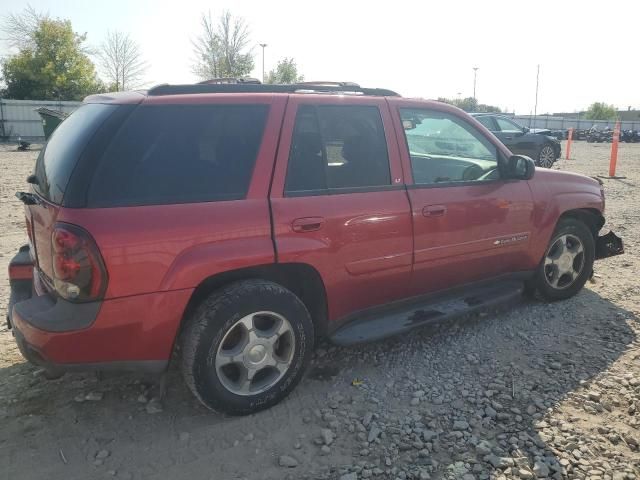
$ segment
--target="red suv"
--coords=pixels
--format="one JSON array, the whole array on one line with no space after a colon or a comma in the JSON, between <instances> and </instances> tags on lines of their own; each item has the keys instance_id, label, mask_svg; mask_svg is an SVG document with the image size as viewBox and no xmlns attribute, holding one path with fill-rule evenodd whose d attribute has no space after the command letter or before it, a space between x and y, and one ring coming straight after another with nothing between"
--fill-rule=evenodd
<instances>
[{"instance_id":1,"label":"red suv","mask_svg":"<svg viewBox=\"0 0 640 480\"><path fill-rule=\"evenodd\" d=\"M514 156L485 127L459 109L437 102L402 98L390 90L362 88L352 83L280 85L210 83L193 85L159 86L144 92L92 96L57 129L38 158L29 191L16 194L24 202L29 240L9 265L11 297L8 319L23 356L54 374L77 368L164 371L177 346L187 385L208 408L244 415L275 404L291 391L304 373L317 337L326 337L341 345L378 339L535 291L546 300L566 299L579 291L592 273L593 260L623 251L621 241L612 234L599 238L605 201L601 184L589 177L537 168L528 157Z\"/></svg>"}]
</instances>

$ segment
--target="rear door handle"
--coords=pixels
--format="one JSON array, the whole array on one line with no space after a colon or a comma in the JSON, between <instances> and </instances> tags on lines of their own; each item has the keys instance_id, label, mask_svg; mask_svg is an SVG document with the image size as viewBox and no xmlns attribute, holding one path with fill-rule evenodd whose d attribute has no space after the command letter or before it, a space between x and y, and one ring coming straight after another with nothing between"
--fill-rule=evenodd
<instances>
[{"instance_id":1,"label":"rear door handle","mask_svg":"<svg viewBox=\"0 0 640 480\"><path fill-rule=\"evenodd\" d=\"M293 220L292 224L292 228L294 232L303 233L308 232L315 231L319 230L322 226L324 222L324 217L305 217Z\"/></svg>"},{"instance_id":2,"label":"rear door handle","mask_svg":"<svg viewBox=\"0 0 640 480\"><path fill-rule=\"evenodd\" d=\"M430 206L425 206L422 211L423 216L428 217L443 216L446 212L446 206L442 205L428 205Z\"/></svg>"}]
</instances>

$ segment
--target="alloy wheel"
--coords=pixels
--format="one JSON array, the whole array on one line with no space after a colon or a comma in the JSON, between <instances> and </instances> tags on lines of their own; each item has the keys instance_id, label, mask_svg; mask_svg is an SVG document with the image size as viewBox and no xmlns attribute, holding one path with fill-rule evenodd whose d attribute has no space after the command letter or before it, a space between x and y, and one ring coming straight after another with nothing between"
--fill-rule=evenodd
<instances>
[{"instance_id":1,"label":"alloy wheel","mask_svg":"<svg viewBox=\"0 0 640 480\"><path fill-rule=\"evenodd\" d=\"M215 368L219 378L224 387L232 393L244 396L255 395L267 390L277 383L285 374L291 366L295 345L295 338L290 322L280 314L267 311L251 313L237 321L225 334L217 350L215 361Z\"/></svg>"},{"instance_id":2,"label":"alloy wheel","mask_svg":"<svg viewBox=\"0 0 640 480\"><path fill-rule=\"evenodd\" d=\"M580 275L584 269L585 259L584 247L581 241L577 236L570 234L565 234L555 239L547 251L544 261L544 275L547 282L552 288L559 289L564 289L570 287Z\"/></svg>"},{"instance_id":3,"label":"alloy wheel","mask_svg":"<svg viewBox=\"0 0 640 480\"><path fill-rule=\"evenodd\" d=\"M553 164L555 160L555 153L553 148L549 145L544 145L540 152L539 159L539 165L546 168L550 168Z\"/></svg>"}]
</instances>

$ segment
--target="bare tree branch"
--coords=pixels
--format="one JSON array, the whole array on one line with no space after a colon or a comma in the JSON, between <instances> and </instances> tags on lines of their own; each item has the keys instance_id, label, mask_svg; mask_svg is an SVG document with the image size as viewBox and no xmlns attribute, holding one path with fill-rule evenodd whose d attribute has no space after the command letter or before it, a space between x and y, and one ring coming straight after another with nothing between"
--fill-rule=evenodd
<instances>
[{"instance_id":1,"label":"bare tree branch","mask_svg":"<svg viewBox=\"0 0 640 480\"><path fill-rule=\"evenodd\" d=\"M235 17L228 11L224 11L215 24L210 13L201 15L201 34L192 42L196 59L192 68L193 73L203 80L214 78L229 77L241 77L250 73L254 65L252 50L248 48L250 44L250 32L245 20L240 17Z\"/></svg>"},{"instance_id":2,"label":"bare tree branch","mask_svg":"<svg viewBox=\"0 0 640 480\"><path fill-rule=\"evenodd\" d=\"M11 48L15 48L19 50L32 49L35 47L35 34L41 22L50 19L49 13L38 12L30 5L28 5L21 13L11 13L5 16L2 23L1 29L4 35L3 38Z\"/></svg>"},{"instance_id":3,"label":"bare tree branch","mask_svg":"<svg viewBox=\"0 0 640 480\"><path fill-rule=\"evenodd\" d=\"M105 42L101 45L98 55L99 63L104 75L109 83L109 87L119 91L130 90L140 86L143 78L148 66L146 62L142 59L142 55L137 44L125 33L115 31L113 32L108 32Z\"/></svg>"}]
</instances>

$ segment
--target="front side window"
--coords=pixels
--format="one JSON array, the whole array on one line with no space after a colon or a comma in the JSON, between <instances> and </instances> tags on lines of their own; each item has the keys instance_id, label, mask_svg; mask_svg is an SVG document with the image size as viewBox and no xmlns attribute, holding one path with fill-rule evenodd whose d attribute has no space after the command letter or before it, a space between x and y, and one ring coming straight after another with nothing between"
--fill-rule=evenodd
<instances>
[{"instance_id":1,"label":"front side window","mask_svg":"<svg viewBox=\"0 0 640 480\"><path fill-rule=\"evenodd\" d=\"M495 117L500 130L506 133L519 133L523 132L522 127L511 121L500 117Z\"/></svg>"},{"instance_id":2,"label":"front side window","mask_svg":"<svg viewBox=\"0 0 640 480\"><path fill-rule=\"evenodd\" d=\"M236 200L246 196L260 146L268 110L267 105L150 105L137 107L126 120L106 149L99 162L88 193L88 206L93 207L148 205Z\"/></svg>"},{"instance_id":3,"label":"front side window","mask_svg":"<svg viewBox=\"0 0 640 480\"><path fill-rule=\"evenodd\" d=\"M285 185L285 192L299 194L318 194L370 187L378 187L391 185L389 163L386 140L379 110L374 106L323 106L301 105L297 112L289 157L287 175Z\"/></svg>"},{"instance_id":4,"label":"front side window","mask_svg":"<svg viewBox=\"0 0 640 480\"><path fill-rule=\"evenodd\" d=\"M411 161L414 183L422 185L477 181L487 181L499 178L497 166L497 148L472 126L463 120L451 114L423 109L401 109L400 113Z\"/></svg>"}]
</instances>

